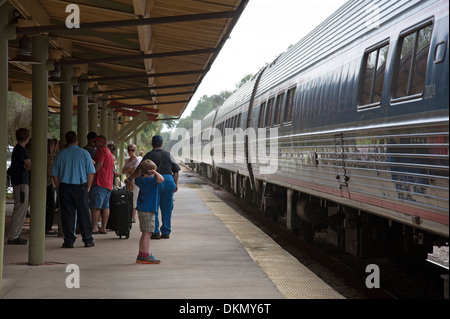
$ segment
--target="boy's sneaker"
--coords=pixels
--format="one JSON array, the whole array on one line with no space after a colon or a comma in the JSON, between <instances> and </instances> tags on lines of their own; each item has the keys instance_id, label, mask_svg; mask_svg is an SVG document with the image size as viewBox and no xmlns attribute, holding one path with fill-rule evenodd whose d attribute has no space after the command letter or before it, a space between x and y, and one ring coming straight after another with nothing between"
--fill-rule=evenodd
<instances>
[{"instance_id":1,"label":"boy's sneaker","mask_svg":"<svg viewBox=\"0 0 450 319\"><path fill-rule=\"evenodd\" d=\"M150 254L150 255L146 257L140 256L137 257L136 262L136 263L149 264L159 264L160 262L161 261L157 259L152 256L152 254Z\"/></svg>"}]
</instances>

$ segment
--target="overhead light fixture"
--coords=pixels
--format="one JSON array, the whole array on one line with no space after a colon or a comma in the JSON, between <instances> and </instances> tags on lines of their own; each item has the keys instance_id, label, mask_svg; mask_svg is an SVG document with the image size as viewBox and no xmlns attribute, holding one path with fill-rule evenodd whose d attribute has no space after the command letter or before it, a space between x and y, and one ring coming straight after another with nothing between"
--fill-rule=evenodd
<instances>
[{"instance_id":1,"label":"overhead light fixture","mask_svg":"<svg viewBox=\"0 0 450 319\"><path fill-rule=\"evenodd\" d=\"M73 88L73 96L79 96L84 94L80 91L80 86L78 85L74 85Z\"/></svg>"},{"instance_id":2,"label":"overhead light fixture","mask_svg":"<svg viewBox=\"0 0 450 319\"><path fill-rule=\"evenodd\" d=\"M69 83L63 79L61 75L61 70L59 66L56 66L53 71L50 72L50 76L48 79L48 81L53 83L54 84Z\"/></svg>"},{"instance_id":3,"label":"overhead light fixture","mask_svg":"<svg viewBox=\"0 0 450 319\"><path fill-rule=\"evenodd\" d=\"M9 61L10 62L20 63L25 65L30 64L42 64L42 62L35 60L32 56L32 39L25 35L20 38L19 45L19 49L17 53L17 56Z\"/></svg>"}]
</instances>

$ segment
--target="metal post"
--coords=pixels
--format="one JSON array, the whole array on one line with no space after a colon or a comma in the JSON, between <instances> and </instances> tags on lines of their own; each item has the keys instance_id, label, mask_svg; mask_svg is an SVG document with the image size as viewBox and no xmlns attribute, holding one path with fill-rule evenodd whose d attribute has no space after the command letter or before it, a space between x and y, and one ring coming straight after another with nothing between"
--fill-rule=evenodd
<instances>
[{"instance_id":1,"label":"metal post","mask_svg":"<svg viewBox=\"0 0 450 319\"><path fill-rule=\"evenodd\" d=\"M32 125L33 153L31 174L30 197L30 220L29 255L28 264L33 265L39 265L44 263L45 241L45 224L46 204L45 200L46 196L47 166L47 149L48 113L48 73L46 63L48 56L48 50L49 40L47 36L35 36L33 39L33 57L44 64L36 64L32 66Z\"/></svg>"},{"instance_id":2,"label":"metal post","mask_svg":"<svg viewBox=\"0 0 450 319\"><path fill-rule=\"evenodd\" d=\"M83 148L87 143L88 125L88 98L87 94L88 84L85 82L80 82L80 90L82 94L78 96L78 104L77 115L78 119L77 121L78 145Z\"/></svg>"},{"instance_id":3,"label":"metal post","mask_svg":"<svg viewBox=\"0 0 450 319\"><path fill-rule=\"evenodd\" d=\"M8 3L2 2L0 6L0 163L2 163L0 166L0 294L1 294L3 270L4 242L5 221L6 189L6 168L5 164L7 159L6 155L7 139L7 128L8 78L8 40L15 38L15 34L12 29L7 30L7 24L9 20L9 12L7 4Z\"/></svg>"}]
</instances>

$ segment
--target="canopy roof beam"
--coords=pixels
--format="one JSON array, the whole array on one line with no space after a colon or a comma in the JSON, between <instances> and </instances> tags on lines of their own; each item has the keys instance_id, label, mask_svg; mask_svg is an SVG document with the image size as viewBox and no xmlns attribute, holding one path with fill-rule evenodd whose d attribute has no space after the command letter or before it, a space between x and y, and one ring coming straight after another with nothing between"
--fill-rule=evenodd
<instances>
[{"instance_id":1,"label":"canopy roof beam","mask_svg":"<svg viewBox=\"0 0 450 319\"><path fill-rule=\"evenodd\" d=\"M79 28L69 28L65 25L52 25L29 27L20 27L16 28L16 33L19 35L27 35L45 33L64 33L68 32L75 35L77 31L83 31L86 29L93 29L112 28L136 26L151 25L173 23L188 22L204 20L224 19L233 18L241 13L239 9L238 10L218 12L183 15L165 17L149 18L144 18L141 16L136 19L111 21L100 22L82 23L79 24Z\"/></svg>"},{"instance_id":2,"label":"canopy roof beam","mask_svg":"<svg viewBox=\"0 0 450 319\"><path fill-rule=\"evenodd\" d=\"M120 89L114 89L102 91L94 91L91 93L96 94L112 94L128 92L139 91L145 91L163 89L169 89L174 88L197 86L197 83L185 83L183 84L172 85L160 86L144 87Z\"/></svg>"},{"instance_id":3,"label":"canopy roof beam","mask_svg":"<svg viewBox=\"0 0 450 319\"><path fill-rule=\"evenodd\" d=\"M209 54L218 52L220 50L217 48L205 48L207 49L189 50L180 51L157 53L143 54L118 56L98 58L92 59L77 59L71 60L67 59L54 62L55 66L68 65L91 64L95 63L112 62L133 60L144 59L160 58L180 56L190 55Z\"/></svg>"},{"instance_id":4,"label":"canopy roof beam","mask_svg":"<svg viewBox=\"0 0 450 319\"><path fill-rule=\"evenodd\" d=\"M163 73L141 74L131 74L127 75L98 77L81 79L80 78L79 82L99 82L119 80L124 80L138 78L144 78L163 77L180 76L184 75L201 74L205 73L209 70L192 70L190 71L171 72Z\"/></svg>"}]
</instances>

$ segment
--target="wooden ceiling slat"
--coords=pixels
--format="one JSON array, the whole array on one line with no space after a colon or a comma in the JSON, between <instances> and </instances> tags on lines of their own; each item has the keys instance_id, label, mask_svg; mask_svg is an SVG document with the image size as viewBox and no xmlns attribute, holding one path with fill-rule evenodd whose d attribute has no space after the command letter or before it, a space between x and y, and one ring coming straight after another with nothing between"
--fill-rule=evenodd
<instances>
[{"instance_id":1,"label":"wooden ceiling slat","mask_svg":"<svg viewBox=\"0 0 450 319\"><path fill-rule=\"evenodd\" d=\"M35 26L30 28L17 27L17 34L32 33L46 31L43 26L50 26L47 31L52 37L52 47L56 49L70 45L72 49L64 51L64 59L69 60L89 59L93 63L75 65L76 69L88 76L88 81L96 81L100 87L97 94L102 95L106 94L113 98L127 97L126 101L136 105L148 103L155 99L160 105L160 113L172 116L180 116L216 56L234 24L232 19L237 19L249 0L70 0L9 0L10 4L17 8L29 21L20 26ZM31 69L21 65L18 67L11 64L9 71L9 86L23 95L31 97ZM65 28L65 20L68 14L64 10L69 3L79 5L81 13L81 26L91 23L112 22L101 28L82 30ZM197 54L183 54L170 56L170 52L206 49L207 47L215 50ZM9 41L8 55L11 59L17 52L19 40ZM167 56L152 56L145 58L127 59L126 56L139 55L143 53L168 54ZM59 94L59 86L50 84L53 98ZM149 18L144 26L139 25L138 15ZM151 92L155 95L149 98L144 95ZM129 23L114 23L126 19ZM53 101L49 105L57 106Z\"/></svg>"}]
</instances>

